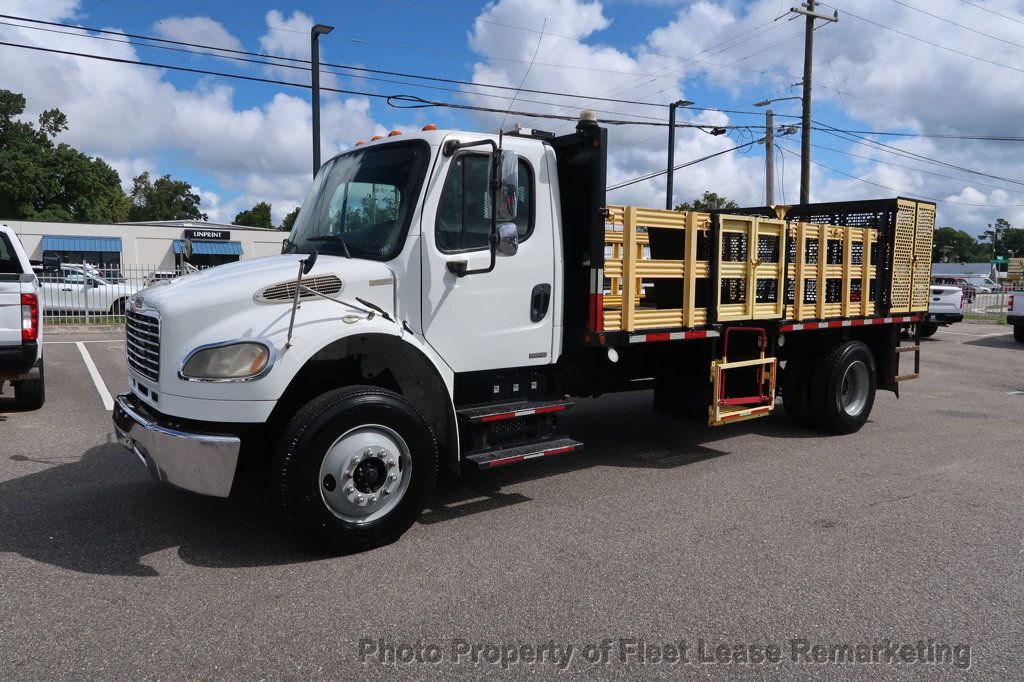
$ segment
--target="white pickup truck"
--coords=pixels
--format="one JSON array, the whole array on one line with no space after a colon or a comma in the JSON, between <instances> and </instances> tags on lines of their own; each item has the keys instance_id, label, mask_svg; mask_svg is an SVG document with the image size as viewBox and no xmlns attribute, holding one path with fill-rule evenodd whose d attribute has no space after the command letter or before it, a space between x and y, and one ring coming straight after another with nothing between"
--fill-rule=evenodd
<instances>
[{"instance_id":1,"label":"white pickup truck","mask_svg":"<svg viewBox=\"0 0 1024 682\"><path fill-rule=\"evenodd\" d=\"M963 314L964 292L960 287L951 285L937 285L933 284L930 288L928 315L917 325L920 337L929 337L935 334L939 326L948 326L963 320Z\"/></svg>"},{"instance_id":2,"label":"white pickup truck","mask_svg":"<svg viewBox=\"0 0 1024 682\"><path fill-rule=\"evenodd\" d=\"M43 405L45 398L41 323L42 313L37 280L18 237L7 225L0 224L0 390L5 381L13 384L16 402L22 407L36 409Z\"/></svg>"},{"instance_id":3,"label":"white pickup truck","mask_svg":"<svg viewBox=\"0 0 1024 682\"><path fill-rule=\"evenodd\" d=\"M1008 296L1007 309L1007 323L1013 326L1013 334L1016 341L1024 343L1024 286L1021 289L1010 293Z\"/></svg>"}]
</instances>

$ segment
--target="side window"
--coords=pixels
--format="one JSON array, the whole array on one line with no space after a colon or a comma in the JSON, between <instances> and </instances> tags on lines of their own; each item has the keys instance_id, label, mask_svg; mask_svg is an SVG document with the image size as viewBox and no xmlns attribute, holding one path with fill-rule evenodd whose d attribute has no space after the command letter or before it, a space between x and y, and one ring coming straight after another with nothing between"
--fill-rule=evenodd
<instances>
[{"instance_id":1,"label":"side window","mask_svg":"<svg viewBox=\"0 0 1024 682\"><path fill-rule=\"evenodd\" d=\"M85 278L82 272L66 270L62 270L58 281L61 283L81 285L85 283Z\"/></svg>"},{"instance_id":2,"label":"side window","mask_svg":"<svg viewBox=\"0 0 1024 682\"><path fill-rule=\"evenodd\" d=\"M481 154L462 154L454 159L446 179L439 205L435 228L436 240L439 250L445 253L487 249L491 223L491 204L487 186L489 166L489 157ZM533 177L529 164L520 158L519 167L518 205L516 222L521 242L526 240L532 231L534 212Z\"/></svg>"}]
</instances>

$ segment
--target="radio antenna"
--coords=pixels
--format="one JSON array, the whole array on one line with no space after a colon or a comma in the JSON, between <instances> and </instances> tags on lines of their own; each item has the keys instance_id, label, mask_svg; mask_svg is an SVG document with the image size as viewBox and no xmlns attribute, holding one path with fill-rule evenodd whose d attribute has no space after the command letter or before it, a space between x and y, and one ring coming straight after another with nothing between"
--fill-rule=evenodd
<instances>
[{"instance_id":1,"label":"radio antenna","mask_svg":"<svg viewBox=\"0 0 1024 682\"><path fill-rule=\"evenodd\" d=\"M504 125L517 97L525 82L533 66L539 51L546 27L546 18L545 16L542 26L535 51L527 70L523 77L512 98L502 120L499 130L499 139L501 138Z\"/></svg>"}]
</instances>

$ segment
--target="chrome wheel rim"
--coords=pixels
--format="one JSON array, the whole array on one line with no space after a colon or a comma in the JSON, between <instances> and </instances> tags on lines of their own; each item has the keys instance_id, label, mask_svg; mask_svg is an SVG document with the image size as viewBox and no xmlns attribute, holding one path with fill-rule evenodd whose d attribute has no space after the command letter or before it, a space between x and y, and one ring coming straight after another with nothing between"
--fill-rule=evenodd
<instances>
[{"instance_id":1,"label":"chrome wheel rim","mask_svg":"<svg viewBox=\"0 0 1024 682\"><path fill-rule=\"evenodd\" d=\"M412 471L411 455L407 444L397 432L383 425L372 424L356 427L346 432L329 447L322 462L317 483L322 500L331 513L344 521L355 524L367 524L385 516L397 506L408 489Z\"/></svg>"},{"instance_id":2,"label":"chrome wheel rim","mask_svg":"<svg viewBox=\"0 0 1024 682\"><path fill-rule=\"evenodd\" d=\"M868 398L870 383L868 369L864 362L858 360L849 364L846 369L841 384L841 390L840 399L843 410L850 416L858 416L865 408Z\"/></svg>"}]
</instances>

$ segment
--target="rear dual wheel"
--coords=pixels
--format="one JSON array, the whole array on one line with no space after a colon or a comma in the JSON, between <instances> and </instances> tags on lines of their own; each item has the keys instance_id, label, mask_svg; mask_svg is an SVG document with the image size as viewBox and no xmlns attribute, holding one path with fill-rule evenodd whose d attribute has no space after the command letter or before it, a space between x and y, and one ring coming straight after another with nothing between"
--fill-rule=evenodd
<instances>
[{"instance_id":1,"label":"rear dual wheel","mask_svg":"<svg viewBox=\"0 0 1024 682\"><path fill-rule=\"evenodd\" d=\"M789 419L796 425L807 428L815 428L838 434L848 434L858 431L867 420L872 409L877 385L877 375L873 355L866 345L858 341L849 341L834 347L815 358L805 359L801 357L789 359L784 372L782 392L783 405Z\"/></svg>"}]
</instances>

